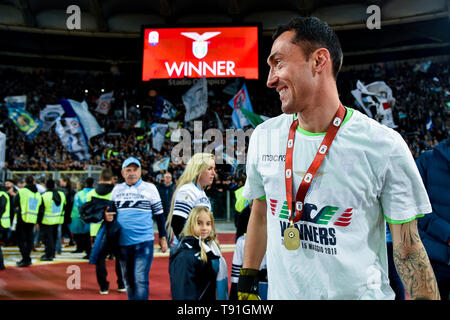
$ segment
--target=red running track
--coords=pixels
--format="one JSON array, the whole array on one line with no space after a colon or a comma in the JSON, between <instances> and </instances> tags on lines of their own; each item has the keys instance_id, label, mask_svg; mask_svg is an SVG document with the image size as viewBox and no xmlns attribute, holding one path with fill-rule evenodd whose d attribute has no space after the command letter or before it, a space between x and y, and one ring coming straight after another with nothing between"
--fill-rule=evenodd
<instances>
[{"instance_id":1,"label":"red running track","mask_svg":"<svg viewBox=\"0 0 450 320\"><path fill-rule=\"evenodd\" d=\"M112 300L127 300L127 294L117 292L117 277L115 273L115 265L113 260L107 260L108 280L110 284L109 294L105 295L99 295L99 287L96 280L95 265L91 265L87 262L69 263L58 263L21 268L17 267L8 267L0 272L0 300ZM168 257L154 257L149 276L150 282L150 300L170 300L170 283L168 271ZM69 289L67 283L73 272L67 273L67 268L72 265L80 267L80 289ZM221 244L234 243L234 234L223 234L218 236ZM233 252L225 252L223 255L227 262L228 270L230 279Z\"/></svg>"}]
</instances>

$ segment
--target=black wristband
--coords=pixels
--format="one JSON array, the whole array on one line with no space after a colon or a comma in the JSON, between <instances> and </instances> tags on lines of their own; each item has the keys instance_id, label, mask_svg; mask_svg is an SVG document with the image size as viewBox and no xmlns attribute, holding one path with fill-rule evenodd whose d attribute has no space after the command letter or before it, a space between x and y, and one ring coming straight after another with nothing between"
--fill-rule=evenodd
<instances>
[{"instance_id":1,"label":"black wristband","mask_svg":"<svg viewBox=\"0 0 450 320\"><path fill-rule=\"evenodd\" d=\"M259 274L258 270L252 269L241 269L237 288L238 292L252 293L258 295Z\"/></svg>"}]
</instances>

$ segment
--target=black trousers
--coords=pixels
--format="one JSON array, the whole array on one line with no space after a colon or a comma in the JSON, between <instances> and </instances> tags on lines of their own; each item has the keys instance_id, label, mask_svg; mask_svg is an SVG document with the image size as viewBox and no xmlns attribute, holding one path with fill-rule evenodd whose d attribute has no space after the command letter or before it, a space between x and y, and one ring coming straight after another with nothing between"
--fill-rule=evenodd
<instances>
[{"instance_id":1,"label":"black trousers","mask_svg":"<svg viewBox=\"0 0 450 320\"><path fill-rule=\"evenodd\" d=\"M76 245L76 251L81 252L86 252L88 256L89 255L91 251L91 240L90 233L86 233L82 234L73 234L73 237L75 241Z\"/></svg>"},{"instance_id":2,"label":"black trousers","mask_svg":"<svg viewBox=\"0 0 450 320\"><path fill-rule=\"evenodd\" d=\"M49 225L41 224L40 227L40 236L45 246L45 255L49 258L53 258L55 257L56 245L57 233L58 225Z\"/></svg>"},{"instance_id":3,"label":"black trousers","mask_svg":"<svg viewBox=\"0 0 450 320\"><path fill-rule=\"evenodd\" d=\"M27 263L31 263L31 257L30 257L33 246L33 232L34 224L30 223L24 223L19 217L16 229L18 245L22 256L22 260Z\"/></svg>"},{"instance_id":4,"label":"black trousers","mask_svg":"<svg viewBox=\"0 0 450 320\"><path fill-rule=\"evenodd\" d=\"M98 254L98 258L96 264L96 271L97 281L100 287L101 291L105 291L109 289L109 283L107 279L106 259L110 252L109 250L104 250ZM123 288L125 287L121 270L120 263L118 257L118 252L114 253L115 259L115 269L117 277L117 283L119 288Z\"/></svg>"}]
</instances>

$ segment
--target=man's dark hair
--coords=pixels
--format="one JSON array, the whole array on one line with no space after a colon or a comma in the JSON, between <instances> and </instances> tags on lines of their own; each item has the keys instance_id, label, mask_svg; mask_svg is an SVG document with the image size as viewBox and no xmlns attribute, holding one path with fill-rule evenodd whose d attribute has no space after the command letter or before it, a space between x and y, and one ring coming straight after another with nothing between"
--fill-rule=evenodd
<instances>
[{"instance_id":1,"label":"man's dark hair","mask_svg":"<svg viewBox=\"0 0 450 320\"><path fill-rule=\"evenodd\" d=\"M27 177L26 175L25 182L27 185L31 185L34 184L35 180L34 180L33 176L29 175Z\"/></svg>"},{"instance_id":2,"label":"man's dark hair","mask_svg":"<svg viewBox=\"0 0 450 320\"><path fill-rule=\"evenodd\" d=\"M51 190L55 188L55 181L52 179L48 179L46 183L46 188L49 190Z\"/></svg>"},{"instance_id":3,"label":"man's dark hair","mask_svg":"<svg viewBox=\"0 0 450 320\"><path fill-rule=\"evenodd\" d=\"M343 55L339 39L331 27L326 22L322 21L315 17L295 17L286 24L278 25L272 37L273 41L286 31L295 30L295 36L293 40L293 43L300 46L305 54L307 62L310 55L316 50L320 48L326 48L330 53L333 68L333 75L336 80L337 76L342 65Z\"/></svg>"},{"instance_id":4,"label":"man's dark hair","mask_svg":"<svg viewBox=\"0 0 450 320\"><path fill-rule=\"evenodd\" d=\"M92 177L88 177L88 179L87 177L84 183L84 187L87 188L93 188L95 181Z\"/></svg>"},{"instance_id":5,"label":"man's dark hair","mask_svg":"<svg viewBox=\"0 0 450 320\"><path fill-rule=\"evenodd\" d=\"M114 176L112 170L109 168L104 168L101 173L100 178L102 181L108 181L112 180L113 176Z\"/></svg>"}]
</instances>

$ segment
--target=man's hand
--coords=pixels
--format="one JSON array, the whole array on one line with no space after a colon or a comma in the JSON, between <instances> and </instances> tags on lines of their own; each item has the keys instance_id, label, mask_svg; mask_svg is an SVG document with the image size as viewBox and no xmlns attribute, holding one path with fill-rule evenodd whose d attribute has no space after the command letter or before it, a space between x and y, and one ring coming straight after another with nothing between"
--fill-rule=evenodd
<instances>
[{"instance_id":1,"label":"man's hand","mask_svg":"<svg viewBox=\"0 0 450 320\"><path fill-rule=\"evenodd\" d=\"M109 210L109 205L105 210L104 215L105 221L108 222L112 222L114 218L114 214L115 215L118 213L116 212L107 211Z\"/></svg>"},{"instance_id":2,"label":"man's hand","mask_svg":"<svg viewBox=\"0 0 450 320\"><path fill-rule=\"evenodd\" d=\"M159 244L161 248L161 250L164 254L167 251L168 247L168 245L166 237L161 237L163 238L159 238Z\"/></svg>"}]
</instances>

